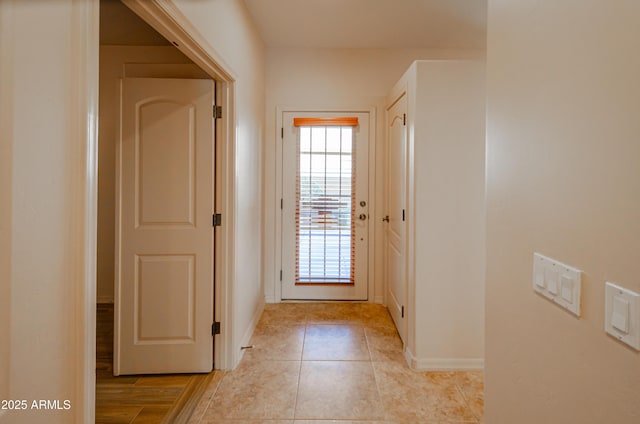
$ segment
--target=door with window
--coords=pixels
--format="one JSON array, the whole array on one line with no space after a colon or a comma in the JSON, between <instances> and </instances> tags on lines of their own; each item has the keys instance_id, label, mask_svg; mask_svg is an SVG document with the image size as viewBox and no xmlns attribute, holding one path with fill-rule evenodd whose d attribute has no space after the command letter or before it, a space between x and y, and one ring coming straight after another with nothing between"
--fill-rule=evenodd
<instances>
[{"instance_id":1,"label":"door with window","mask_svg":"<svg viewBox=\"0 0 640 424\"><path fill-rule=\"evenodd\" d=\"M368 241L369 225L368 172L369 150L369 112L351 113L283 112L283 121L282 252L282 299L315 300L368 300Z\"/></svg>"}]
</instances>

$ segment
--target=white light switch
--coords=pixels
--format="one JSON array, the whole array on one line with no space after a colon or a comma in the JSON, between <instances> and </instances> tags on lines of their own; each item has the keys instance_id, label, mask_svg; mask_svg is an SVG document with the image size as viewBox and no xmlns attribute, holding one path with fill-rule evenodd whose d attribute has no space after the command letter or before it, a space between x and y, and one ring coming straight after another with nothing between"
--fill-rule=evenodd
<instances>
[{"instance_id":1,"label":"white light switch","mask_svg":"<svg viewBox=\"0 0 640 424\"><path fill-rule=\"evenodd\" d=\"M541 289L543 289L545 288L545 284L544 271L540 272L535 272L534 270L534 275L535 285Z\"/></svg>"},{"instance_id":2,"label":"white light switch","mask_svg":"<svg viewBox=\"0 0 640 424\"><path fill-rule=\"evenodd\" d=\"M558 294L558 273L555 269L547 268L545 270L545 282L548 290L551 294L556 295Z\"/></svg>"},{"instance_id":3,"label":"white light switch","mask_svg":"<svg viewBox=\"0 0 640 424\"><path fill-rule=\"evenodd\" d=\"M534 253L533 282L533 287L534 291L552 301L556 304L580 317L581 279L581 271L538 253Z\"/></svg>"},{"instance_id":4,"label":"white light switch","mask_svg":"<svg viewBox=\"0 0 640 424\"><path fill-rule=\"evenodd\" d=\"M613 300L612 323L613 327L617 329L626 334L628 334L629 330L629 303L630 302L619 296L614 296Z\"/></svg>"},{"instance_id":5,"label":"white light switch","mask_svg":"<svg viewBox=\"0 0 640 424\"><path fill-rule=\"evenodd\" d=\"M572 303L573 301L573 288L574 284L571 276L563 274L561 278L561 294L562 298L567 302Z\"/></svg>"},{"instance_id":6,"label":"white light switch","mask_svg":"<svg viewBox=\"0 0 640 424\"><path fill-rule=\"evenodd\" d=\"M613 337L640 351L640 294L634 292L612 283L607 282L605 286L605 331Z\"/></svg>"}]
</instances>

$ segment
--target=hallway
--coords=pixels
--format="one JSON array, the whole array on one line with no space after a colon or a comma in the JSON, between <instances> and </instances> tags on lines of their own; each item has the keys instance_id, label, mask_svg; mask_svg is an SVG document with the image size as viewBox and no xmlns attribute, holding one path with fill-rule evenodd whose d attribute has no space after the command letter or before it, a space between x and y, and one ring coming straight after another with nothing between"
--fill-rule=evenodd
<instances>
[{"instance_id":1,"label":"hallway","mask_svg":"<svg viewBox=\"0 0 640 424\"><path fill-rule=\"evenodd\" d=\"M234 371L216 374L192 415L190 423L274 423L309 423L335 422L448 424L453 423L483 423L483 376L481 372L415 372L408 368L402 354L402 345L387 311L383 306L363 303L283 303L267 304L251 341L253 348L247 349L241 363Z\"/></svg>"}]
</instances>

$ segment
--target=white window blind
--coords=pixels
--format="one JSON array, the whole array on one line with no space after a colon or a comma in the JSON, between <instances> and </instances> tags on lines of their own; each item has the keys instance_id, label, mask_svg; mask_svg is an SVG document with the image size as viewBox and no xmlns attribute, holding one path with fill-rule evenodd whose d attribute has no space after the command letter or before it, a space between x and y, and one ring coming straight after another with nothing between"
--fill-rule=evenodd
<instances>
[{"instance_id":1,"label":"white window blind","mask_svg":"<svg viewBox=\"0 0 640 424\"><path fill-rule=\"evenodd\" d=\"M355 152L353 133L354 118L342 118L334 121L306 119L294 123L299 127L299 140L297 153L296 240L296 284L354 284L354 274L355 242L354 238L355 184L354 160Z\"/></svg>"}]
</instances>

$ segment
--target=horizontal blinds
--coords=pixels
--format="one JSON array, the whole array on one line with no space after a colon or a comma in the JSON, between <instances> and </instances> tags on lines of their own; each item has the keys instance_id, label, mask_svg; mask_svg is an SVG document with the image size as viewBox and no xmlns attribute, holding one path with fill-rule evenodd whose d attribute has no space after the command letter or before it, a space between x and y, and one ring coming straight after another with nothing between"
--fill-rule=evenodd
<instances>
[{"instance_id":1,"label":"horizontal blinds","mask_svg":"<svg viewBox=\"0 0 640 424\"><path fill-rule=\"evenodd\" d=\"M330 125L302 125L299 130L299 142L297 146L296 247L296 284L354 284L355 239L354 235L355 187L353 128L349 125L338 126Z\"/></svg>"},{"instance_id":2,"label":"horizontal blinds","mask_svg":"<svg viewBox=\"0 0 640 424\"><path fill-rule=\"evenodd\" d=\"M358 117L339 117L337 118L294 118L294 126L298 127L307 126L358 126Z\"/></svg>"}]
</instances>

